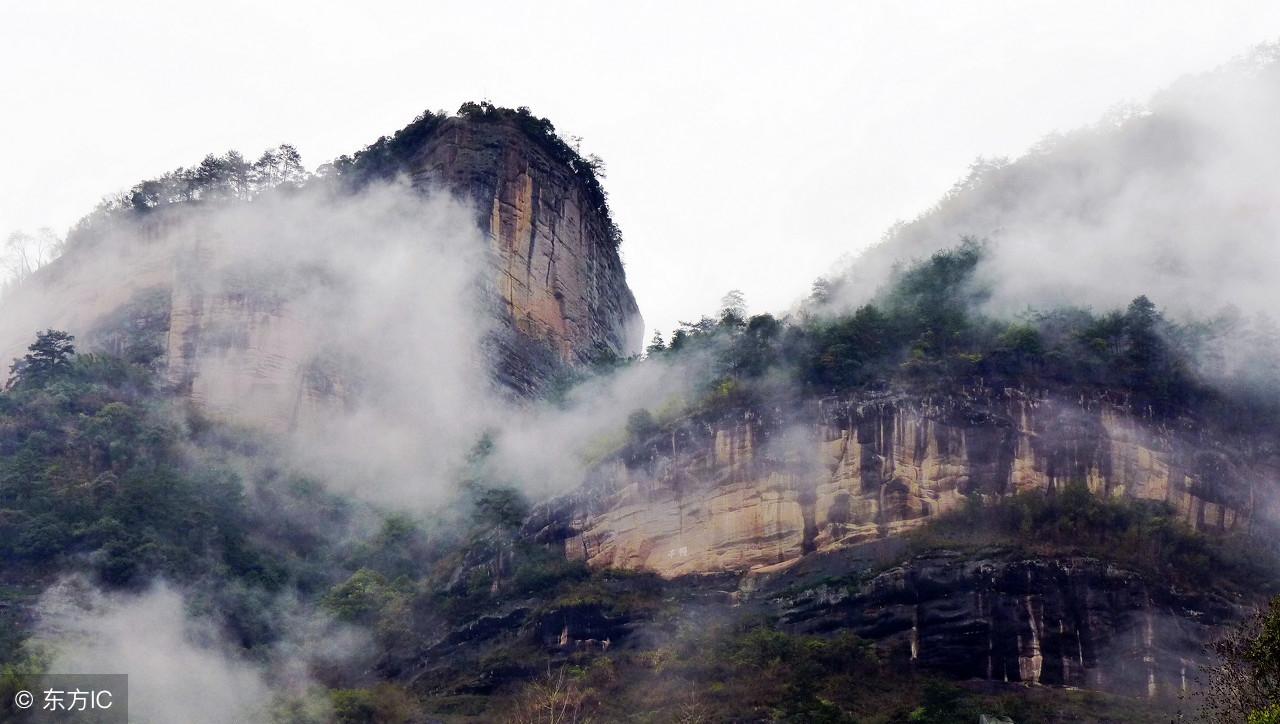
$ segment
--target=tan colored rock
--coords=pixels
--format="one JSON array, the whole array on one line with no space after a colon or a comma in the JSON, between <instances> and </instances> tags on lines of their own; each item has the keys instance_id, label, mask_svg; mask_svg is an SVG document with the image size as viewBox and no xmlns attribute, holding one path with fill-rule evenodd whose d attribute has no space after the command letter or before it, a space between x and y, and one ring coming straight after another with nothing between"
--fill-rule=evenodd
<instances>
[{"instance_id":1,"label":"tan colored rock","mask_svg":"<svg viewBox=\"0 0 1280 724\"><path fill-rule=\"evenodd\" d=\"M1084 482L1096 494L1168 501L1194 526L1226 529L1246 522L1251 512L1229 502L1205 500L1191 492L1204 482L1191 468L1198 453L1194 441L1180 439L1116 407L1010 395L985 400L981 419L966 419L966 411L904 400L816 413L802 435L790 435L784 451L773 444L778 431L758 420L720 426L699 437L691 435L673 456L669 445L655 446L653 462L633 469L615 461L601 468L584 495L595 512L574 512L572 527L580 532L565 542L567 553L592 565L652 570L666 576L705 572L770 570L807 554L908 531L937 514L958 508L972 495L1007 495L1022 491L1051 491L1073 482ZM1271 473L1251 469L1244 474L1260 481Z\"/></svg>"},{"instance_id":2,"label":"tan colored rock","mask_svg":"<svg viewBox=\"0 0 1280 724\"><path fill-rule=\"evenodd\" d=\"M271 278L255 289L238 289L225 283L205 284L204 276L227 260L219 245L229 242L201 232L199 221L156 212L139 225L106 229L109 239L92 248L74 249L4 301L6 314L0 317L0 358L18 357L39 330L49 327L72 331L82 349L113 349L102 341L149 334L161 348L156 365L171 386L212 412L239 411L241 417L285 430L299 418L341 403L350 386L337 371L317 368L325 320L301 317L287 294L277 294ZM643 325L625 276L608 219L587 204L580 179L515 126L505 122L473 122L453 117L442 122L421 144L410 164L414 184L427 191L447 190L474 208L477 228L488 241L494 313L502 323L491 351L496 378L520 394L533 394L562 368L609 355L624 357L639 351ZM159 300L159 310L142 322L132 308L141 294Z\"/></svg>"},{"instance_id":3,"label":"tan colored rock","mask_svg":"<svg viewBox=\"0 0 1280 724\"><path fill-rule=\"evenodd\" d=\"M510 326L533 345L514 343L505 351L510 357L502 370L508 386L533 392L556 363L578 364L608 354L624 357L639 352L644 325L627 283L608 218L591 208L583 188L570 169L556 162L512 124L492 122L469 122L456 118L445 121L413 161L413 183L424 186L442 185L468 198L478 210L478 221L491 242L495 286Z\"/></svg>"}]
</instances>

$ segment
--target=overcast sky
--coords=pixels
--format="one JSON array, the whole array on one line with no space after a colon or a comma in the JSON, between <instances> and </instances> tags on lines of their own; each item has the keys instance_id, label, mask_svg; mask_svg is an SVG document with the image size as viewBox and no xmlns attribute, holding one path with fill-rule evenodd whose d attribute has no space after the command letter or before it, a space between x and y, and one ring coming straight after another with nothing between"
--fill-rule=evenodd
<instances>
[{"instance_id":1,"label":"overcast sky","mask_svg":"<svg viewBox=\"0 0 1280 724\"><path fill-rule=\"evenodd\" d=\"M0 233L49 225L62 232L106 194L231 147L253 157L267 146L293 142L310 168L395 130L425 108L455 110L465 99L528 106L608 162L607 188L623 233L628 277L652 331L714 311L725 290L741 288L753 312L785 309L839 258L874 242L893 221L913 216L936 200L978 155L1018 155L1046 133L1088 124L1120 102L1141 100L1185 73L1207 70L1280 33L1280 2L1015 2L671 3L214 1L210 2L0 1Z\"/></svg>"}]
</instances>

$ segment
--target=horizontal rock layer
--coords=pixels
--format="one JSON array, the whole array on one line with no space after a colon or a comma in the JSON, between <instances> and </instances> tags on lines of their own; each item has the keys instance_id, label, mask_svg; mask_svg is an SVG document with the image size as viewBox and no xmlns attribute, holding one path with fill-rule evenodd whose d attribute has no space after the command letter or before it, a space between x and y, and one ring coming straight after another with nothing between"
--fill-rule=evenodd
<instances>
[{"instance_id":1,"label":"horizontal rock layer","mask_svg":"<svg viewBox=\"0 0 1280 724\"><path fill-rule=\"evenodd\" d=\"M1205 656L1205 645L1216 635L1215 627L1238 618L1242 609L1238 601L1217 591L1189 592L1148 580L1136 573L1091 557L1030 558L994 551L985 555L942 552L920 556L851 585L818 585L775 599L783 623L805 633L848 630L876 642L882 657L954 677L1079 687L1147 697L1173 699L1193 688Z\"/></svg>"},{"instance_id":2,"label":"horizontal rock layer","mask_svg":"<svg viewBox=\"0 0 1280 724\"><path fill-rule=\"evenodd\" d=\"M896 398L865 402L826 403L807 414L776 421L754 413L716 425L683 427L645 442L641 456L604 463L586 489L547 508L565 536L565 554L594 566L653 570L665 576L721 571L765 571L792 563L807 553L838 548L906 531L976 495L1007 495L1026 490L1049 491L1077 481L1099 495L1167 501L1195 528L1229 529L1250 524L1255 487L1272 485L1276 468L1242 460L1242 454L1147 421L1107 402L1027 396L1016 391L987 391L942 401Z\"/></svg>"}]
</instances>

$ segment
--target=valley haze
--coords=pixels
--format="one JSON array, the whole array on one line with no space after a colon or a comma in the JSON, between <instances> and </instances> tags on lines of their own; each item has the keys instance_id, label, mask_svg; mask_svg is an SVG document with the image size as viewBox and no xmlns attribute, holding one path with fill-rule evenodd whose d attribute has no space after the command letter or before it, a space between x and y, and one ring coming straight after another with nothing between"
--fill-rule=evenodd
<instances>
[{"instance_id":1,"label":"valley haze","mask_svg":"<svg viewBox=\"0 0 1280 724\"><path fill-rule=\"evenodd\" d=\"M132 720L214 722L963 722L1280 721L1280 320L1280 203L1280 44L1250 35L1280 19L1250 5L1227 20L1193 4L1146 8L1154 18L1130 39L1152 58L1017 119L1002 100L973 123L981 98L946 108L980 70L1028 58L1027 78L1051 65L1095 66L1082 47L1111 48L1128 9L1038 7L1029 26L1010 25L1000 4L971 3L972 18L931 6L925 22L870 3L810 12L690 10L687 24L641 9L539 14L511 7L483 16L497 50L462 52L435 29L421 31L441 44L425 79L456 62L461 80L528 65L523 84L468 89L531 107L465 96L449 111L405 73L404 31L364 16L342 36L401 84L379 103L363 92L297 125L308 146L333 151L318 163L290 143L262 142L270 112L211 101L188 129L121 131L122 180L95 151L78 161L107 195L71 224L64 205L83 190L4 193L0 223L19 220L0 249L0 356L13 362L0 392L0 713L18 717L14 696L40 674L128 673ZM631 44L596 26L604 18L664 41L663 78L618 65L617 88L603 78ZM883 28L923 55L867 82L851 37L887 52L864 26ZM864 101L931 114L903 126L919 145L888 144L898 111L860 116L839 99L860 82ZM1008 56L980 46L951 69L936 58L977 22ZM236 41L255 59L279 11L243 10L264 23ZM886 171L881 190L845 178L857 153ZM5 10L18 25L49 30L52 10ZM148 21L168 30L200 17L156 6ZM751 45L775 50L774 65L719 57ZM132 35L87 6L68 13L73 37L94 18ZM172 166L190 142L256 141L241 151L200 148ZM1170 50L1199 28L1213 37L1175 63ZM127 93L103 106L143 120L142 101ZM217 73L193 63L194 77L252 77L233 59ZM289 61L319 72L334 60L318 50ZM1033 53L1043 23L1062 29L1060 43ZM511 37L517 27L543 39L541 55ZM77 153L71 144L47 150L52 170ZM387 50L368 47L359 32L378 28ZM42 228L23 203L67 228ZM312 36L302 28L279 41L287 49ZM634 105L675 98L656 115ZM984 152L963 172L955 153ZM437 24L474 15L441 8ZM440 80L440 99L462 92Z\"/></svg>"}]
</instances>

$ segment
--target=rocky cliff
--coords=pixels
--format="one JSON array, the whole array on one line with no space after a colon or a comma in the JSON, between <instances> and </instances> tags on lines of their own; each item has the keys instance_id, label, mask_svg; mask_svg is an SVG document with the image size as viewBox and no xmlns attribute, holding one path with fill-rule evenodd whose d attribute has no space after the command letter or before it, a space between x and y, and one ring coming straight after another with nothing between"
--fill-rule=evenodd
<instances>
[{"instance_id":1,"label":"rocky cliff","mask_svg":"<svg viewBox=\"0 0 1280 724\"><path fill-rule=\"evenodd\" d=\"M991 499L1031 490L1051 496L1071 484L1085 484L1096 496L1165 501L1192 527L1210 535L1245 528L1275 513L1261 503L1278 478L1274 459L1247 446L1226 447L1202 429L1159 422L1113 399L978 388L934 398L898 394L851 400L825 400L794 410L745 410L717 423L676 423L603 463L583 490L545 506L528 524L529 535L563 545L566 556L597 568L641 569L731 592L731 607L757 611L791 631L821 634L847 630L874 642L882 657L899 665L969 679L1079 687L1170 700L1188 692L1220 624L1236 620L1252 601L1242 589L1181 585L1145 570L1069 550L1029 550L990 544L952 549L912 548L903 534L978 496Z\"/></svg>"},{"instance_id":2,"label":"rocky cliff","mask_svg":"<svg viewBox=\"0 0 1280 724\"><path fill-rule=\"evenodd\" d=\"M469 198L476 208L478 225L485 230L493 252L494 282L503 314L514 334L504 335L501 374L508 385L526 392L537 389L558 365L583 363L611 355L623 357L639 352L643 326L635 300L626 283L611 220L592 205L589 193L576 173L527 138L517 124L501 121L470 121L464 118L447 118L412 157L409 166L414 184L421 187L443 186Z\"/></svg>"},{"instance_id":3,"label":"rocky cliff","mask_svg":"<svg viewBox=\"0 0 1280 724\"><path fill-rule=\"evenodd\" d=\"M771 571L794 563L807 553L832 550L906 531L974 496L999 496L1027 490L1052 491L1071 482L1083 482L1097 495L1168 501L1193 528L1226 530L1249 525L1257 489L1270 487L1278 477L1274 460L1258 460L1247 451L1228 449L1201 434L1171 429L1106 399L1067 399L988 389L936 399L899 396L857 401L823 401L798 414L752 411L717 424L677 426L642 443L642 454L605 462L582 492L551 507L568 556L586 560L591 566L654 570L665 576L722 571Z\"/></svg>"},{"instance_id":4,"label":"rocky cliff","mask_svg":"<svg viewBox=\"0 0 1280 724\"><path fill-rule=\"evenodd\" d=\"M270 255L271 239L258 239L263 251L241 249L231 262L225 248L245 243L179 205L149 212L136 223L105 223L92 243L74 248L4 301L7 313L0 322L0 356L17 357L38 329L53 327L72 331L85 349L146 357L174 387L209 409L237 411L280 428L342 397L355 383L337 366L322 360L323 336L315 329L333 321L304 315L295 301L311 293L305 285L332 282L299 262L256 264L253 260ZM508 119L433 118L410 144L397 148L394 168L427 196L448 195L474 211L474 236L488 247L482 255L488 270L481 294L496 321L487 340L495 379L518 395L533 395L560 370L601 358L627 356L639 350L642 324L617 251L616 234L606 208L592 203L582 175L548 152L546 143ZM429 286L434 269L420 269L422 283Z\"/></svg>"},{"instance_id":5,"label":"rocky cliff","mask_svg":"<svg viewBox=\"0 0 1280 724\"><path fill-rule=\"evenodd\" d=\"M977 555L945 550L918 556L878 572L867 572L850 585L826 581L794 587L770 599L784 625L806 632L849 630L876 643L886 658L957 678L1079 687L1156 698L1176 698L1195 686L1206 643L1215 638L1215 627L1239 617L1242 607L1238 598L1218 590L1192 591L1149 578L1132 569L1087 556L1032 557L995 549Z\"/></svg>"}]
</instances>

